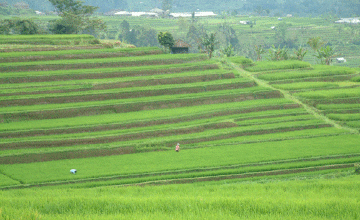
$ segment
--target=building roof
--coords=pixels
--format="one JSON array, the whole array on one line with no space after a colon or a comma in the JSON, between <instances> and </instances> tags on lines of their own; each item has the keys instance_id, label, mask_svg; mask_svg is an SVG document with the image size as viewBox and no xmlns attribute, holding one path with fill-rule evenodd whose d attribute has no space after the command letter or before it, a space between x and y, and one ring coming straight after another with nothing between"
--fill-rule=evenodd
<instances>
[{"instance_id":1,"label":"building roof","mask_svg":"<svg viewBox=\"0 0 360 220\"><path fill-rule=\"evenodd\" d=\"M179 48L190 47L192 46L187 43L181 40L176 40L173 46L175 48Z\"/></svg>"},{"instance_id":2,"label":"building roof","mask_svg":"<svg viewBox=\"0 0 360 220\"><path fill-rule=\"evenodd\" d=\"M195 12L194 15L196 17L203 17L216 16L218 15L212 12ZM188 12L184 12L180 13L170 13L170 15L176 18L179 17L192 17L192 13Z\"/></svg>"}]
</instances>

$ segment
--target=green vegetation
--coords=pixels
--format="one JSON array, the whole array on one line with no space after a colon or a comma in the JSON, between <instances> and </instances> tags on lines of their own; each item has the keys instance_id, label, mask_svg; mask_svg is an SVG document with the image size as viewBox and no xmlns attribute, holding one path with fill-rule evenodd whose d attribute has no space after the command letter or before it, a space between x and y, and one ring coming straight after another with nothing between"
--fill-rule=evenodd
<instances>
[{"instance_id":1,"label":"green vegetation","mask_svg":"<svg viewBox=\"0 0 360 220\"><path fill-rule=\"evenodd\" d=\"M259 78L262 79L270 81L280 80L297 79L315 77L335 76L338 75L348 75L356 73L356 70L351 68L342 67L330 66L326 66L316 65L311 69L307 69L299 71L295 70L296 71L278 71L259 75ZM273 68L266 69L267 67L265 66L265 70L270 70ZM289 61L285 61L283 62L287 62ZM276 63L273 65L277 65Z\"/></svg>"},{"instance_id":2,"label":"green vegetation","mask_svg":"<svg viewBox=\"0 0 360 220\"><path fill-rule=\"evenodd\" d=\"M257 72L273 70L286 69L293 69L306 68L310 68L311 66L309 63L301 61L293 60L289 61L275 61L277 62L271 61L262 61L258 62L254 65L250 67L244 68L247 70L253 72Z\"/></svg>"},{"instance_id":3,"label":"green vegetation","mask_svg":"<svg viewBox=\"0 0 360 220\"><path fill-rule=\"evenodd\" d=\"M329 88L335 88L339 87L339 84L335 83L327 82L300 82L296 83L278 84L276 84L272 85L276 88L288 90L308 90L312 89ZM291 74L290 72L289 74Z\"/></svg>"},{"instance_id":4,"label":"green vegetation","mask_svg":"<svg viewBox=\"0 0 360 220\"><path fill-rule=\"evenodd\" d=\"M254 219L266 217L270 219L282 218L288 216L295 218L329 218L333 216L337 218L353 218L357 215L359 178L356 175L330 181L325 179L318 180L270 182L265 183L243 184L230 183L221 185L217 183L189 185L175 185L152 187L105 188L89 190L66 189L52 190L45 189L41 190L3 191L1 195L2 217L7 218L18 218L22 216L37 218L44 218L63 219L70 215L73 219L114 218L120 217L131 219L175 218L179 219L198 218L225 218L229 219L242 218ZM323 173L324 178L328 176ZM31 203L31 208L27 205ZM268 210L265 214L263 210Z\"/></svg>"},{"instance_id":5,"label":"green vegetation","mask_svg":"<svg viewBox=\"0 0 360 220\"><path fill-rule=\"evenodd\" d=\"M16 35L0 35L0 44L35 44L33 43L40 44L52 44L57 45L68 44L71 42L77 41L80 45L81 42L86 43L95 43L97 42L93 35L69 35L63 34L65 35L20 35L22 36Z\"/></svg>"},{"instance_id":6,"label":"green vegetation","mask_svg":"<svg viewBox=\"0 0 360 220\"><path fill-rule=\"evenodd\" d=\"M321 99L325 98L327 99L342 98L355 97L359 97L360 93L360 87L356 87L358 88L340 89L338 89L322 91L318 91L304 92L298 93L295 95L302 97L310 99Z\"/></svg>"},{"instance_id":7,"label":"green vegetation","mask_svg":"<svg viewBox=\"0 0 360 220\"><path fill-rule=\"evenodd\" d=\"M205 54L160 54L161 50L154 48L142 48L62 47L27 47L25 52L7 52L0 56L0 67L4 70L0 78L0 219L92 219L97 218L162 219L217 218L221 219L300 218L356 219L358 212L356 164L360 160L359 141L359 85L350 79L359 71L354 68L314 65L299 60L265 61L254 62L246 57L233 57L209 60ZM174 152L175 143L180 143L181 152ZM70 169L78 169L76 174L69 174Z\"/></svg>"}]
</instances>

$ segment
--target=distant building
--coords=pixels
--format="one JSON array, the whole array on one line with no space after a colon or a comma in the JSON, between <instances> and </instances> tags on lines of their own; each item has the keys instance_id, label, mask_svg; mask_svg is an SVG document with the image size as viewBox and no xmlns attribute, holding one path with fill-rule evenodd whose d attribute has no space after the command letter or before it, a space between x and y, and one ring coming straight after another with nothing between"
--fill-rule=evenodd
<instances>
[{"instance_id":1,"label":"distant building","mask_svg":"<svg viewBox=\"0 0 360 220\"><path fill-rule=\"evenodd\" d=\"M240 24L246 25L250 24L250 21L240 21Z\"/></svg>"},{"instance_id":2,"label":"distant building","mask_svg":"<svg viewBox=\"0 0 360 220\"><path fill-rule=\"evenodd\" d=\"M211 17L216 16L218 15L212 12L195 12L194 15L196 17ZM171 16L175 18L184 17L192 17L192 13L188 12L184 12L182 13L170 13L170 17Z\"/></svg>"},{"instance_id":3,"label":"distant building","mask_svg":"<svg viewBox=\"0 0 360 220\"><path fill-rule=\"evenodd\" d=\"M341 58L336 58L336 61L339 63L345 63L346 61L347 60L343 57L339 57Z\"/></svg>"},{"instance_id":4,"label":"distant building","mask_svg":"<svg viewBox=\"0 0 360 220\"><path fill-rule=\"evenodd\" d=\"M132 16L132 13L131 12L123 11L118 11L120 12L115 12L114 15L119 16Z\"/></svg>"},{"instance_id":5,"label":"distant building","mask_svg":"<svg viewBox=\"0 0 360 220\"><path fill-rule=\"evenodd\" d=\"M176 40L175 44L171 48L171 53L174 54L184 53L188 53L190 45L185 42L181 40Z\"/></svg>"},{"instance_id":6,"label":"distant building","mask_svg":"<svg viewBox=\"0 0 360 220\"><path fill-rule=\"evenodd\" d=\"M358 18L342 18L342 19L335 21L335 23L342 24L360 24L360 19Z\"/></svg>"}]
</instances>

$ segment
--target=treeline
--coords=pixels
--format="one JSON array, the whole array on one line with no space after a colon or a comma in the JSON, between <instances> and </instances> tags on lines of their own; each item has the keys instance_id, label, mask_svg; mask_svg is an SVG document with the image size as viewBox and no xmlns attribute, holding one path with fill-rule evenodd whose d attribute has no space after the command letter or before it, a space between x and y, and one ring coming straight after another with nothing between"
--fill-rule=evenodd
<instances>
[{"instance_id":1,"label":"treeline","mask_svg":"<svg viewBox=\"0 0 360 220\"><path fill-rule=\"evenodd\" d=\"M198 9L202 11L208 10L220 13L249 14L278 16L282 16L288 14L294 14L300 16L319 16L319 15L331 13L340 17L348 17L356 15L360 15L360 0L345 0L341 1L335 0L329 0L325 1L321 0L286 0L282 1L264 0L240 1L236 0L201 0L197 1L185 0L143 0L140 2L132 0L83 0L85 4L99 7L98 12L103 13L115 10L144 11L148 11L156 7L161 8L165 7L174 12L195 11ZM13 6L25 5L34 10L38 10L46 12L55 10L48 0L0 0L0 7L4 7L4 5ZM0 9L0 13L4 14L4 10Z\"/></svg>"},{"instance_id":2,"label":"treeline","mask_svg":"<svg viewBox=\"0 0 360 220\"><path fill-rule=\"evenodd\" d=\"M44 12L50 12L56 10L48 0L0 0L0 14L6 15L11 14L19 14L16 9L27 9L38 10ZM98 11L103 13L114 10L123 10L128 9L128 4L127 0L84 0L83 2L88 5L99 7Z\"/></svg>"}]
</instances>

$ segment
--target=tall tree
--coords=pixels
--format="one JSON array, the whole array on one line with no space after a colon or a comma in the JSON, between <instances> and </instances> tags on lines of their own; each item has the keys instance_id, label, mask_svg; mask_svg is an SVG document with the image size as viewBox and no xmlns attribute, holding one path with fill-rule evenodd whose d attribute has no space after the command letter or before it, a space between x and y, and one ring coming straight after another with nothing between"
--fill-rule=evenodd
<instances>
[{"instance_id":1,"label":"tall tree","mask_svg":"<svg viewBox=\"0 0 360 220\"><path fill-rule=\"evenodd\" d=\"M321 37L317 36L319 37L314 37L309 39L307 43L314 51L316 51L322 47L325 43L325 42L321 40Z\"/></svg>"},{"instance_id":2,"label":"tall tree","mask_svg":"<svg viewBox=\"0 0 360 220\"><path fill-rule=\"evenodd\" d=\"M56 9L62 19L53 21L53 24L51 29L54 33L63 34L74 34L81 33L86 30L95 30L95 32L106 29L105 23L100 19L92 18L91 15L99 8L92 6L84 5L82 1L72 0L49 0L53 5Z\"/></svg>"},{"instance_id":3,"label":"tall tree","mask_svg":"<svg viewBox=\"0 0 360 220\"><path fill-rule=\"evenodd\" d=\"M210 59L211 59L213 53L215 49L215 47L218 43L218 41L216 39L216 33L211 33L210 36L207 34L206 33L202 39L201 37L201 43L205 48L208 54Z\"/></svg>"},{"instance_id":4,"label":"tall tree","mask_svg":"<svg viewBox=\"0 0 360 220\"><path fill-rule=\"evenodd\" d=\"M314 37L309 39L307 43L313 50L315 54L325 43L325 42L320 39L322 38L318 36L319 37ZM317 56L315 55L314 55L315 57ZM321 61L321 58L320 59Z\"/></svg>"},{"instance_id":5,"label":"tall tree","mask_svg":"<svg viewBox=\"0 0 360 220\"><path fill-rule=\"evenodd\" d=\"M172 33L166 32L159 32L158 37L158 41L160 45L164 46L165 50L166 53L166 48L169 48L170 51L170 48L174 45L175 41L172 35L170 34Z\"/></svg>"},{"instance_id":6,"label":"tall tree","mask_svg":"<svg viewBox=\"0 0 360 220\"><path fill-rule=\"evenodd\" d=\"M257 61L261 61L262 57L262 53L263 54L266 52L264 48L263 49L262 45L255 45L255 52L257 57Z\"/></svg>"},{"instance_id":7,"label":"tall tree","mask_svg":"<svg viewBox=\"0 0 360 220\"><path fill-rule=\"evenodd\" d=\"M320 60L321 64L323 64L330 65L333 57L337 56L337 54L332 47L328 46L324 47L322 47L317 50L317 54L314 56L316 57Z\"/></svg>"}]
</instances>

